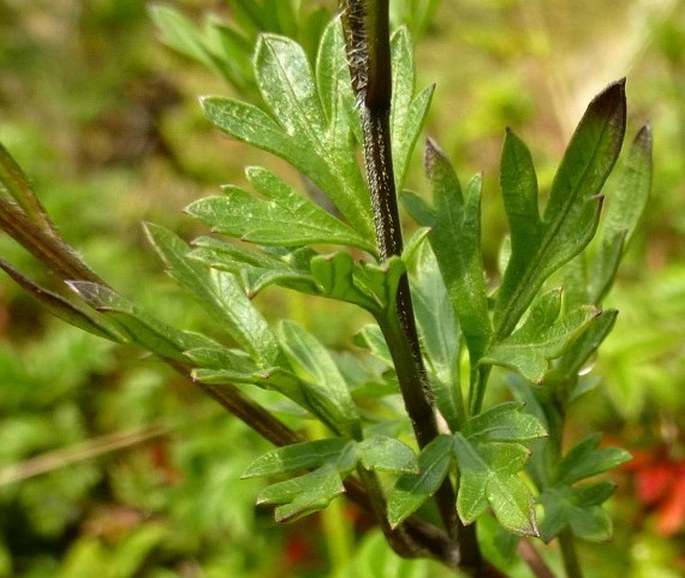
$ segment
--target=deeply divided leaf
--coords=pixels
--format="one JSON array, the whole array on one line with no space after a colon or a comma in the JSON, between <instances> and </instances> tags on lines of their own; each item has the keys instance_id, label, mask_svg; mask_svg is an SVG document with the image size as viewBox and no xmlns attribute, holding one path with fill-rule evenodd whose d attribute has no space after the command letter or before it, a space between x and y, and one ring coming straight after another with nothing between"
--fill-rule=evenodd
<instances>
[{"instance_id":1,"label":"deeply divided leaf","mask_svg":"<svg viewBox=\"0 0 685 578\"><path fill-rule=\"evenodd\" d=\"M559 316L561 304L561 294L557 289L541 296L533 306L524 324L507 338L491 346L481 363L500 365L517 371L527 379L534 383L542 383L551 360L559 357L600 317L601 311L591 306L582 307Z\"/></svg>"},{"instance_id":2,"label":"deeply divided leaf","mask_svg":"<svg viewBox=\"0 0 685 578\"><path fill-rule=\"evenodd\" d=\"M620 152L625 130L626 110L624 82L620 81L611 85L590 103L569 144L554 179L542 220L537 219L537 208L533 196L536 188L530 156L521 141L511 133L508 134L502 158L501 181L507 214L512 230L512 253L501 285L498 292L494 315L495 330L498 339L506 338L512 331L548 277L587 246L596 231L601 205L599 194Z\"/></svg>"},{"instance_id":3,"label":"deeply divided leaf","mask_svg":"<svg viewBox=\"0 0 685 578\"><path fill-rule=\"evenodd\" d=\"M331 438L327 439L304 442L272 450L261 456L250 465L243 474L242 478L250 478L284 473L318 467L328 462L334 462L350 442L343 438Z\"/></svg>"},{"instance_id":4,"label":"deeply divided leaf","mask_svg":"<svg viewBox=\"0 0 685 578\"><path fill-rule=\"evenodd\" d=\"M423 449L418 458L420 473L405 475L398 480L388 498L388 519L392 527L396 527L415 511L431 496L438 490L449 470L453 457L453 439L449 436L442 435L437 437Z\"/></svg>"},{"instance_id":5,"label":"deeply divided leaf","mask_svg":"<svg viewBox=\"0 0 685 578\"><path fill-rule=\"evenodd\" d=\"M317 414L333 431L353 437L359 437L360 433L359 417L351 397L347 383L330 355L322 344L302 328L293 322L283 322L280 326L279 335L281 346L293 370L301 380L306 398Z\"/></svg>"},{"instance_id":6,"label":"deeply divided leaf","mask_svg":"<svg viewBox=\"0 0 685 578\"><path fill-rule=\"evenodd\" d=\"M248 179L262 197L258 197L236 186L224 186L224 196L207 197L191 204L186 210L212 227L215 231L251 242L265 245L298 246L314 243L337 244L357 247L372 253L375 247L358 235L348 226L289 186L273 173L263 168L251 167L246 170Z\"/></svg>"},{"instance_id":7,"label":"deeply divided leaf","mask_svg":"<svg viewBox=\"0 0 685 578\"><path fill-rule=\"evenodd\" d=\"M479 177L474 178L467 187L466 194L462 195L460 184L452 166L436 145L430 140L427 145L426 158L427 170L433 186L433 208L409 196L408 208L420 225L432 228L428 237L442 274L448 294L473 360L479 360L490 338L491 331L480 243L480 204L481 182Z\"/></svg>"},{"instance_id":8,"label":"deeply divided leaf","mask_svg":"<svg viewBox=\"0 0 685 578\"><path fill-rule=\"evenodd\" d=\"M170 273L181 285L195 296L199 304L215 317L236 341L243 348L261 365L267 366L273 364L279 356L279 349L277 340L261 313L255 308L231 274L209 269L201 263L189 257L189 248L183 240L173 233L159 226L148 224L147 231L152 243L166 264Z\"/></svg>"}]
</instances>

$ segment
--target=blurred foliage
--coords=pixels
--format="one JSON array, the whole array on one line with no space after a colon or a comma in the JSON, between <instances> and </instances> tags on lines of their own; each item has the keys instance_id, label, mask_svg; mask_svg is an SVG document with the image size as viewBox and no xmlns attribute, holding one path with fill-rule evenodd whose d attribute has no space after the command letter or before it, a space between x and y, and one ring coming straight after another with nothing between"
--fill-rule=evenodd
<instances>
[{"instance_id":1,"label":"blurred foliage","mask_svg":"<svg viewBox=\"0 0 685 578\"><path fill-rule=\"evenodd\" d=\"M362 537L348 566L331 570L317 518L278 530L253 505L258 486L238 480L246 465L265 444L161 366L130 349L116 348L48 318L11 284L2 282L0 297L0 577L167 577L374 576L440 577L445 571L428 562L403 562L390 553L377 533ZM429 127L464 174L484 170L486 259L495 273L504 213L496 202L497 168L504 126L523 132L541 166L542 189L550 184L551 168L589 96L617 77L627 74L631 117L652 121L656 150L653 200L609 305L622 313L594 368L603 385L576 404L573 438L600 427L649 457L650 467L681 463L685 455L685 210L685 2L672 0L599 3L586 0L457 0L420 3L425 18L417 20L419 85L438 83ZM151 304L169 320L204 328L206 320L189 307L178 307L180 297L144 244L139 222L148 219L179 230L192 226L180 216L181 207L228 181L241 183L243 164L269 164L269 157L223 140L204 121L194 98L199 94L230 92L226 79L164 48L158 41L145 3L135 0L0 0L0 137L33 178L45 204L67 239L82 250L89 262L124 293ZM586 545L589 578L620 572L628 578L685 576L685 527L681 524L666 537L659 532L659 507L640 498L640 471L627 470L619 476L621 490L611 503L618 533L613 545ZM271 317L288 314L317 332L328 344L340 344L359 322L352 316L333 316L330 304L264 296ZM231 22L231 1L180 0L169 3L198 24ZM55 463L44 473L16 482L4 477L28 470L29 460L55 452L71 465ZM25 253L3 237L0 253L37 278L41 274ZM101 440L116 432L144 438L111 452ZM359 535L365 528L363 512L346 511ZM302 1L309 14L331 3ZM426 183L417 178L408 185L423 191ZM404 7L396 2L394 16L401 21ZM161 427L153 437L144 437L152 426ZM552 545L548 555L554 565L557 553Z\"/></svg>"}]
</instances>

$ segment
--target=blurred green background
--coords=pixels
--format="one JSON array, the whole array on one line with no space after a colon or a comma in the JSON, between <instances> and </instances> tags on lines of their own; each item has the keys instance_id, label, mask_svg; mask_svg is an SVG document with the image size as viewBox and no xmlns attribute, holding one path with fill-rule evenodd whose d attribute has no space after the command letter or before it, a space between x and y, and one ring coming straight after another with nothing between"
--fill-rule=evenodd
<instances>
[{"instance_id":1,"label":"blurred green background","mask_svg":"<svg viewBox=\"0 0 685 578\"><path fill-rule=\"evenodd\" d=\"M613 544L581 546L588 577L663 578L685 576L685 172L685 2L674 0L443 0L433 21L420 32L417 55L420 85L438 83L427 129L448 152L464 179L484 171L484 236L487 264L494 274L505 223L497 186L499 153L505 126L514 127L531 147L545 190L571 133L589 99L611 81L627 75L631 138L642 123L651 122L655 141L654 190L647 214L608 304L621 310L618 324L592 368L603 385L574 408L569 440L602 428L612 443L632 450L636 460L613 476L620 488L609 504L617 526ZM330 532L331 517L313 516L284 528L274 526L269 514L252 506L260 483L238 479L245 466L268 445L159 363L136 350L112 346L49 317L7 279L0 279L0 577L116 578L275 577L441 577L449 574L431 562L404 562L389 553L363 513L341 503L332 514L348 521L348 537ZM285 169L265 154L223 139L202 117L197 95L232 92L221 77L165 47L149 16L150 4L135 0L0 0L0 139L27 171L62 233L112 285L182 327L212 328L166 277L145 240L140 223L149 220L174 228L189 239L201 230L181 212L188 202L216 191L219 184L242 181L244 164L267 164ZM269 292L260 299L270 318L289 316L306 325L332 347L344 351L360 320L353 315L337 316L327 302L310 303L291 293ZM232 14L223 0L179 0L168 3L201 25L210 12L229 23ZM2 236L0 254L46 286L56 283L20 248ZM426 191L418 152L410 187ZM557 565L554 544L545 553ZM342 559L338 546L353 541Z\"/></svg>"}]
</instances>

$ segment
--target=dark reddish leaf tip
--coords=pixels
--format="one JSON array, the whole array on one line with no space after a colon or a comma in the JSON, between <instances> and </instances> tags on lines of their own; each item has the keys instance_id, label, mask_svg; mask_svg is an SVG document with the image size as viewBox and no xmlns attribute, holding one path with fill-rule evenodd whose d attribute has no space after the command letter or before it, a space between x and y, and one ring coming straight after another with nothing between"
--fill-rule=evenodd
<instances>
[{"instance_id":1,"label":"dark reddish leaf tip","mask_svg":"<svg viewBox=\"0 0 685 578\"><path fill-rule=\"evenodd\" d=\"M611 84L593 99L588 107L588 113L596 115L602 118L613 118L621 132L625 134L626 114L626 110L625 77Z\"/></svg>"}]
</instances>

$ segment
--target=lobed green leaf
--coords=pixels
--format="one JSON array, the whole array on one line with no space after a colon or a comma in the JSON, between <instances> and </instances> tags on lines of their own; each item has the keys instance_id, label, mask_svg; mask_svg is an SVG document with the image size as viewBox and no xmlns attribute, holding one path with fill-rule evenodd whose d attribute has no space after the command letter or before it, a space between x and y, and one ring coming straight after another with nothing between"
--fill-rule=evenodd
<instances>
[{"instance_id":1,"label":"lobed green leaf","mask_svg":"<svg viewBox=\"0 0 685 578\"><path fill-rule=\"evenodd\" d=\"M368 263L355 263L352 255L346 252L338 252L328 255L315 256L311 262L311 274L319 286L321 295L331 298L356 304L377 316L394 307L395 299L399 280L405 271L404 262L398 257L392 256L380 266Z\"/></svg>"},{"instance_id":2,"label":"lobed green leaf","mask_svg":"<svg viewBox=\"0 0 685 578\"><path fill-rule=\"evenodd\" d=\"M357 444L355 448L363 467L370 470L389 472L399 474L418 474L420 470L416 455L413 450L401 441L385 436L376 435L365 439Z\"/></svg>"},{"instance_id":3,"label":"lobed green leaf","mask_svg":"<svg viewBox=\"0 0 685 578\"><path fill-rule=\"evenodd\" d=\"M427 170L433 186L433 209L413 195L405 195L404 199L409 201L406 206L420 225L432 228L428 238L440 268L452 306L458 320L474 364L482 355L489 341L492 328L489 315L480 244L480 203L481 181L478 176L469 183L464 197L457 177L451 165L437 145L429 140L427 144L426 158Z\"/></svg>"},{"instance_id":4,"label":"lobed green leaf","mask_svg":"<svg viewBox=\"0 0 685 578\"><path fill-rule=\"evenodd\" d=\"M512 253L499 290L493 319L498 340L506 338L512 331L548 277L586 247L596 232L602 200L599 194L620 152L625 130L626 109L624 83L620 81L611 85L590 103L569 144L554 179L542 221L537 216L537 206L533 198L536 187L530 155L521 141L510 132L507 136L501 167L501 183L507 214L512 230Z\"/></svg>"},{"instance_id":5,"label":"lobed green leaf","mask_svg":"<svg viewBox=\"0 0 685 578\"><path fill-rule=\"evenodd\" d=\"M318 469L299 477L268 486L258 495L257 504L283 504L275 509L275 518L277 522L288 522L327 507L330 501L345 491L340 474L332 465L328 464Z\"/></svg>"},{"instance_id":6,"label":"lobed green leaf","mask_svg":"<svg viewBox=\"0 0 685 578\"><path fill-rule=\"evenodd\" d=\"M260 198L236 186L224 186L224 196L207 197L191 204L186 211L211 226L214 231L240 238L245 241L266 245L289 246L298 246L314 243L337 244L360 248L370 253L374 253L374 246L358 235L348 226L320 207L297 192L273 173L263 168L251 167L245 170L249 181L264 198Z\"/></svg>"},{"instance_id":7,"label":"lobed green leaf","mask_svg":"<svg viewBox=\"0 0 685 578\"><path fill-rule=\"evenodd\" d=\"M246 294L250 298L254 297L263 289L274 284L293 289L306 294L318 294L319 290L310 273L310 260L317 253L309 248L298 248L284 253L249 250L242 246L210 237L201 237L193 241L194 250L190 251L189 256L202 262L212 268L229 272L240 278Z\"/></svg>"},{"instance_id":8,"label":"lobed green leaf","mask_svg":"<svg viewBox=\"0 0 685 578\"><path fill-rule=\"evenodd\" d=\"M413 513L431 496L436 492L447 475L453 458L453 440L451 436L439 435L423 449L418 458L420 474L410 474L400 477L396 483L388 498L388 520L392 528L397 527L409 516Z\"/></svg>"},{"instance_id":9,"label":"lobed green leaf","mask_svg":"<svg viewBox=\"0 0 685 578\"><path fill-rule=\"evenodd\" d=\"M318 467L326 463L334 462L351 442L343 438L330 438L326 439L304 442L272 450L264 454L251 463L243 474L241 478L249 478L267 476Z\"/></svg>"},{"instance_id":10,"label":"lobed green leaf","mask_svg":"<svg viewBox=\"0 0 685 578\"><path fill-rule=\"evenodd\" d=\"M473 522L490 506L499 522L507 529L518 534L538 536L539 533L536 522L533 496L523 481L515 475L522 469L529 456L529 451L521 444L500 442L478 443L466 438L459 431L454 436L454 448L460 475L460 483L457 498L457 511L462 521L466 524Z\"/></svg>"},{"instance_id":11,"label":"lobed green leaf","mask_svg":"<svg viewBox=\"0 0 685 578\"><path fill-rule=\"evenodd\" d=\"M548 436L543 424L534 415L522 412L524 404L519 402L505 402L497 405L480 414L474 416L467 421L461 429L461 433L472 443L481 442L524 442Z\"/></svg>"},{"instance_id":12,"label":"lobed green leaf","mask_svg":"<svg viewBox=\"0 0 685 578\"><path fill-rule=\"evenodd\" d=\"M611 496L616 486L608 482L599 482L588 486L578 487L567 486L548 488L539 496L538 501L543 506L544 514L540 527L540 536L545 542L549 542L568 526L577 537L596 542L605 542L610 540L613 534L613 524L610 516L600 505Z\"/></svg>"},{"instance_id":13,"label":"lobed green leaf","mask_svg":"<svg viewBox=\"0 0 685 578\"><path fill-rule=\"evenodd\" d=\"M554 291L541 296L537 301L523 325L509 337L491 346L480 363L500 365L517 371L527 379L535 383L542 383L551 360L560 357L582 333L586 331L596 319L600 319L601 311L589 306L579 308L569 313L563 314L557 319L561 304L559 291Z\"/></svg>"},{"instance_id":14,"label":"lobed green leaf","mask_svg":"<svg viewBox=\"0 0 685 578\"><path fill-rule=\"evenodd\" d=\"M283 321L279 327L279 338L282 349L296 375L300 378L305 397L320 418L334 431L355 438L360 437L360 428L359 417L346 382L332 358L322 344L302 328L293 322Z\"/></svg>"},{"instance_id":15,"label":"lobed green leaf","mask_svg":"<svg viewBox=\"0 0 685 578\"><path fill-rule=\"evenodd\" d=\"M146 230L151 241L160 256L166 264L170 273L180 285L192 293L200 305L204 307L255 360L260 366L270 366L278 359L280 352L277 339L262 315L252 304L231 274L206 268L203 264L189 257L189 247L181 238L169 231L156 225L148 224Z\"/></svg>"},{"instance_id":16,"label":"lobed green leaf","mask_svg":"<svg viewBox=\"0 0 685 578\"><path fill-rule=\"evenodd\" d=\"M601 434L595 433L585 438L567 453L558 465L554 479L556 484L571 484L614 468L628 461L632 458L629 452L620 448L597 448L601 439Z\"/></svg>"}]
</instances>

